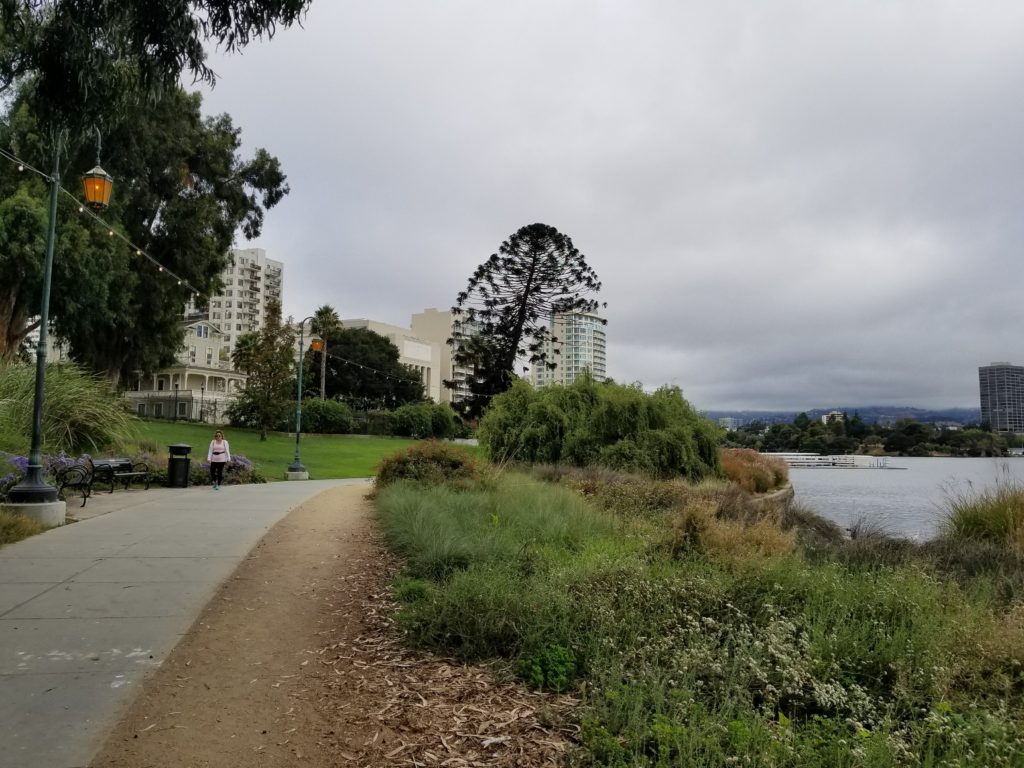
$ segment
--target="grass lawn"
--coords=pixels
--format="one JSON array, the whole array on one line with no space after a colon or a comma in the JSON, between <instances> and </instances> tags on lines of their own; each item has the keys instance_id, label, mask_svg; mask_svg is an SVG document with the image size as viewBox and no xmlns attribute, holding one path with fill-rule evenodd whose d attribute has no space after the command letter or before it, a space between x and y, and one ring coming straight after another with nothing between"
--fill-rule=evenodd
<instances>
[{"instance_id":1,"label":"grass lawn","mask_svg":"<svg viewBox=\"0 0 1024 768\"><path fill-rule=\"evenodd\" d=\"M374 475L376 466L381 458L417 442L409 439L384 437L370 437L343 435L303 435L301 439L301 458L312 479L367 477ZM284 433L270 433L266 441L260 441L258 432L227 427L223 430L234 454L243 455L257 464L262 474L270 480L283 480L286 468L294 460L295 436ZM205 461L207 448L217 428L213 426L161 421L139 421L139 439L151 450L162 456L166 455L168 444L184 443L192 445L192 460Z\"/></svg>"}]
</instances>

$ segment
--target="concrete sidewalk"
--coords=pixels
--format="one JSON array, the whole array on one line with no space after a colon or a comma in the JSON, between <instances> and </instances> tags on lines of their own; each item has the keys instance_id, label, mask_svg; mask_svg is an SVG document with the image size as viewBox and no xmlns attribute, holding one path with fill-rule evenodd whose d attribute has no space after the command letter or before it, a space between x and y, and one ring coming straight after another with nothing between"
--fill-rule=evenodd
<instances>
[{"instance_id":1,"label":"concrete sidewalk","mask_svg":"<svg viewBox=\"0 0 1024 768\"><path fill-rule=\"evenodd\" d=\"M6 768L77 768L87 766L133 697L139 681L163 661L218 588L265 533L287 513L317 493L337 485L366 482L358 479L225 487L216 493L207 487L121 497L119 508L0 549L0 763Z\"/></svg>"}]
</instances>

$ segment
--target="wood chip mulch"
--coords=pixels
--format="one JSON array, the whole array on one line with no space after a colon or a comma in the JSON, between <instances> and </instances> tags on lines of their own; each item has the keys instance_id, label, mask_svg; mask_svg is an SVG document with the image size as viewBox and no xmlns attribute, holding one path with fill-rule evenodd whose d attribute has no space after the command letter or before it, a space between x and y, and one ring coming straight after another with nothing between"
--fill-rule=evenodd
<instances>
[{"instance_id":1,"label":"wood chip mulch","mask_svg":"<svg viewBox=\"0 0 1024 768\"><path fill-rule=\"evenodd\" d=\"M564 693L559 695L533 692L516 683L498 681L495 670L485 665L472 665L407 648L392 618L397 607L384 581L399 568L401 562L378 546L363 562L352 563L327 599L332 616L321 635L325 643L316 652L324 675L319 706L328 723L338 724L324 733L321 742L351 766L484 766L488 767L521 766L562 766L574 748L578 731L573 714L580 700Z\"/></svg>"}]
</instances>

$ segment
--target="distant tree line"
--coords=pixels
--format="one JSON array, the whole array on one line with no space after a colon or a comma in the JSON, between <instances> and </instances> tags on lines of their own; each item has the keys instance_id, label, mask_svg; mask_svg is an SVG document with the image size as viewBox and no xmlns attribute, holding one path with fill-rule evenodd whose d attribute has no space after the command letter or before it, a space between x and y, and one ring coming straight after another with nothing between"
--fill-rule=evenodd
<instances>
[{"instance_id":1,"label":"distant tree line","mask_svg":"<svg viewBox=\"0 0 1024 768\"><path fill-rule=\"evenodd\" d=\"M752 448L767 452L799 451L828 455L856 454L918 456L1001 456L1007 453L1008 443L1005 436L990 431L982 425L967 425L960 429L944 428L907 418L897 420L892 426L866 423L856 411L852 416L844 413L841 418L835 418L826 423L802 413L795 417L791 424L777 423L769 426L762 422L752 422L728 433L725 442L727 446Z\"/></svg>"}]
</instances>

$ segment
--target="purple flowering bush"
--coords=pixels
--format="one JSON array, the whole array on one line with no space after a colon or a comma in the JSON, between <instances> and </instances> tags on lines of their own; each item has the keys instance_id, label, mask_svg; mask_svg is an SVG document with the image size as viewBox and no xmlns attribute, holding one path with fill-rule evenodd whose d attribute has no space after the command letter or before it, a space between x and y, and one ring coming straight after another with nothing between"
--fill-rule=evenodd
<instances>
[{"instance_id":1,"label":"purple flowering bush","mask_svg":"<svg viewBox=\"0 0 1024 768\"><path fill-rule=\"evenodd\" d=\"M225 468L223 485L235 485L261 483L267 482L266 478L259 472L255 464L246 457L241 455L235 455ZM190 485L207 485L211 484L210 471L210 464L205 461L193 461L190 468Z\"/></svg>"},{"instance_id":2,"label":"purple flowering bush","mask_svg":"<svg viewBox=\"0 0 1024 768\"><path fill-rule=\"evenodd\" d=\"M263 483L267 482L254 463L245 456L238 455L233 457L225 469L224 485L232 485ZM28 456L0 453L0 497L4 496L9 489L21 481L26 475L29 461ZM57 476L62 470L90 457L87 453L77 459L62 452L55 455L43 454L44 479L52 485L57 485ZM167 458L153 458L147 451L130 458L133 463L141 461L147 463L153 471L153 485L167 485ZM208 462L192 461L189 481L191 485L210 485L209 466Z\"/></svg>"},{"instance_id":3,"label":"purple flowering bush","mask_svg":"<svg viewBox=\"0 0 1024 768\"><path fill-rule=\"evenodd\" d=\"M4 496L9 489L21 481L27 473L29 461L28 456L8 454L0 452L0 496ZM75 459L62 451L57 455L42 454L42 462L44 479L51 484L55 484L58 473L62 470L76 463Z\"/></svg>"}]
</instances>

